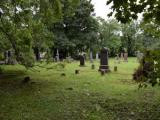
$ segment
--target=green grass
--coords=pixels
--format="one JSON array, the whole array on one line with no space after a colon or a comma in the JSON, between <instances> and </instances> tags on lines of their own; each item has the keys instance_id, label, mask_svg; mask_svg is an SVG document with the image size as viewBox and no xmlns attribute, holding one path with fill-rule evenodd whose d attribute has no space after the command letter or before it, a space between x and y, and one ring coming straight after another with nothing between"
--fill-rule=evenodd
<instances>
[{"instance_id":1,"label":"green grass","mask_svg":"<svg viewBox=\"0 0 160 120\"><path fill-rule=\"evenodd\" d=\"M36 72L30 71L26 71L23 67L19 65L13 66L1 66L4 70L4 74L0 75L0 120L156 120L160 118L160 102L159 104L160 96L160 87L149 87L144 89L138 89L138 84L132 80L132 75L134 71L138 66L135 58L129 58L129 62L127 63L122 62L121 64L117 64L118 68L118 72L113 72L114 60L110 58L110 62L109 64L112 71L104 76L103 76L98 72L99 62L97 61L93 61L96 67L95 71L91 69L91 63L87 62L85 67L79 67L79 62L67 63L65 69L48 69L55 66L55 64L47 64L49 65L42 64L46 68L35 67L34 70ZM26 84L22 84L21 82L25 76L29 76L33 79L30 83ZM76 75L74 73L76 69L80 69L80 74ZM65 73L67 76L61 76L61 73Z\"/></svg>"}]
</instances>

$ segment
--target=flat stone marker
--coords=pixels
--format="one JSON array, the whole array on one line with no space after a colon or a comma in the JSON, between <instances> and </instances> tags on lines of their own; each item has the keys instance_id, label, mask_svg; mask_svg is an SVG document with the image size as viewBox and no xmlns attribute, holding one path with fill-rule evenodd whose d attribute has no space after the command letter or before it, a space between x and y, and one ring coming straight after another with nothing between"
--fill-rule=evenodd
<instances>
[{"instance_id":1,"label":"flat stone marker","mask_svg":"<svg viewBox=\"0 0 160 120\"><path fill-rule=\"evenodd\" d=\"M103 48L102 50L101 48L100 55L100 64L99 71L103 71L107 72L111 71L109 70L108 59L108 54L109 50L107 48Z\"/></svg>"}]
</instances>

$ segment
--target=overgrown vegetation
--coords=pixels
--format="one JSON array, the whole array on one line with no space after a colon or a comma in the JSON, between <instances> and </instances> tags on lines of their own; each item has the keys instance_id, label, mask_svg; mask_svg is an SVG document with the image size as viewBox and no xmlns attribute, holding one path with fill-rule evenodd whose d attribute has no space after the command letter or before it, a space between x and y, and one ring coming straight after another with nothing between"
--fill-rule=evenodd
<instances>
[{"instance_id":1,"label":"overgrown vegetation","mask_svg":"<svg viewBox=\"0 0 160 120\"><path fill-rule=\"evenodd\" d=\"M155 51L151 50L153 51L146 51L146 52L143 59L142 59L140 67L138 69L133 76L134 76L134 78L136 81L143 82L143 84L150 83L153 85L151 86L155 86L156 84L160 85L160 68L159 70L160 66L160 61L159 57L160 55L160 51L158 50L153 50Z\"/></svg>"}]
</instances>

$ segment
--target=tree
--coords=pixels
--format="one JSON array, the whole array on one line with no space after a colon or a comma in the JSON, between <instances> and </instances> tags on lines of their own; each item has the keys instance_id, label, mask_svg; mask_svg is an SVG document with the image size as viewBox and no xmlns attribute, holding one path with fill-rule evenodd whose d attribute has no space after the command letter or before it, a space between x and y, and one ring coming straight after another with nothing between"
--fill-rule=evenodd
<instances>
[{"instance_id":1,"label":"tree","mask_svg":"<svg viewBox=\"0 0 160 120\"><path fill-rule=\"evenodd\" d=\"M126 48L128 52L129 56L133 56L135 55L135 51L137 51L139 49L137 45L138 42L139 44L139 39L137 39L137 38L139 34L139 24L135 23L132 23L128 24L122 25L121 30L122 34L121 38L122 44L122 48Z\"/></svg>"},{"instance_id":2,"label":"tree","mask_svg":"<svg viewBox=\"0 0 160 120\"><path fill-rule=\"evenodd\" d=\"M100 39L100 43L99 45L104 47L108 47L110 50L110 55L114 56L118 53L121 46L121 38L120 40L121 27L116 20L112 20L106 21L104 19L98 18L100 23L99 25Z\"/></svg>"},{"instance_id":3,"label":"tree","mask_svg":"<svg viewBox=\"0 0 160 120\"><path fill-rule=\"evenodd\" d=\"M160 23L159 18L160 20L160 7L159 7L160 5L158 0L122 0L124 1L116 0L108 0L107 3L107 5L112 4L112 7L111 7L113 11L109 14L109 16L113 15L114 12L116 19L122 22L122 23L126 23L131 21L133 18L134 20L138 18L138 16L140 13L143 14L144 20L145 21L147 22L154 21L154 22L159 24Z\"/></svg>"},{"instance_id":4,"label":"tree","mask_svg":"<svg viewBox=\"0 0 160 120\"><path fill-rule=\"evenodd\" d=\"M96 43L98 34L98 23L95 18L92 17L91 14L94 11L93 6L90 1L85 0L81 0L80 3L75 11L74 15L70 16L67 15L69 14L65 14L64 17L63 21L60 21L60 22L53 25L53 32L56 33L55 36L55 46L56 48L64 50L65 49L71 53L73 53L79 50L80 51L82 51L90 49L96 44L93 43ZM64 6L67 7L67 2L65 2ZM65 8L64 9L65 11Z\"/></svg>"},{"instance_id":5,"label":"tree","mask_svg":"<svg viewBox=\"0 0 160 120\"><path fill-rule=\"evenodd\" d=\"M6 0L1 0L0 3L0 33L6 38L13 49L16 57L16 60L21 64L27 67L31 67L35 64L34 63L33 47L38 46L35 44L41 44L42 46L41 42L42 42L46 44L48 43L43 41L46 40L46 37L49 37L50 32L48 30L48 26L63 19L62 4L63 3L59 0L12 0L4 1ZM78 0L69 0L71 5L71 7L75 7L76 3L78 3ZM36 29L37 26L40 29Z\"/></svg>"},{"instance_id":6,"label":"tree","mask_svg":"<svg viewBox=\"0 0 160 120\"><path fill-rule=\"evenodd\" d=\"M138 13L144 14L143 15L143 28L145 29L141 30L144 32L143 37L143 42L148 43L150 43L147 45L146 43L145 46L147 46L151 43L155 42L156 40L157 45L159 46L159 40L160 38L156 36L159 36L159 30L160 20L159 22L160 16L160 5L158 0L125 0L121 1L115 0L110 0L106 3L109 4L113 3L112 7L111 7L113 11L108 15L110 16L114 14L112 13L114 12L116 19L124 23L130 22L133 19L137 19L138 17ZM159 83L159 68L160 70L159 61L159 53L160 55L159 47L158 47L156 49L155 45L153 49L149 51L145 49L148 52L144 52L146 53L139 69L135 72L135 76L138 75L137 79L142 77L143 78L139 80L142 82L148 82L152 84L152 86L153 86L158 83ZM141 74L138 73L142 73L142 76ZM149 28L149 29L147 28L148 26Z\"/></svg>"}]
</instances>

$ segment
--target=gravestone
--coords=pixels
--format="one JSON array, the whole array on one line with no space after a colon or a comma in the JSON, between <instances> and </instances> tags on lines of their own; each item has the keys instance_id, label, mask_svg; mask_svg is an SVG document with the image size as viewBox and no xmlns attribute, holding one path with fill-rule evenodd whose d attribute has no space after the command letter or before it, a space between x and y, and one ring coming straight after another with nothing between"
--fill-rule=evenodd
<instances>
[{"instance_id":1,"label":"gravestone","mask_svg":"<svg viewBox=\"0 0 160 120\"><path fill-rule=\"evenodd\" d=\"M128 62L128 53L124 53L124 62Z\"/></svg>"},{"instance_id":2,"label":"gravestone","mask_svg":"<svg viewBox=\"0 0 160 120\"><path fill-rule=\"evenodd\" d=\"M142 53L139 51L138 50L136 57L137 55L137 61L140 62L142 61L140 60L142 60L144 56L143 53Z\"/></svg>"},{"instance_id":3,"label":"gravestone","mask_svg":"<svg viewBox=\"0 0 160 120\"><path fill-rule=\"evenodd\" d=\"M108 54L109 50L107 48L103 48L102 50L101 48L100 55L100 64L99 71L103 71L107 72L111 71L109 70L108 61Z\"/></svg>"},{"instance_id":4,"label":"gravestone","mask_svg":"<svg viewBox=\"0 0 160 120\"><path fill-rule=\"evenodd\" d=\"M95 65L93 64L92 63L91 69L95 69Z\"/></svg>"},{"instance_id":5,"label":"gravestone","mask_svg":"<svg viewBox=\"0 0 160 120\"><path fill-rule=\"evenodd\" d=\"M119 55L118 53L115 58L115 64L120 64L120 60Z\"/></svg>"},{"instance_id":6,"label":"gravestone","mask_svg":"<svg viewBox=\"0 0 160 120\"><path fill-rule=\"evenodd\" d=\"M96 53L96 60L99 60L99 55L100 54Z\"/></svg>"},{"instance_id":7,"label":"gravestone","mask_svg":"<svg viewBox=\"0 0 160 120\"><path fill-rule=\"evenodd\" d=\"M114 71L117 72L118 68L117 66L114 66Z\"/></svg>"},{"instance_id":8,"label":"gravestone","mask_svg":"<svg viewBox=\"0 0 160 120\"><path fill-rule=\"evenodd\" d=\"M85 57L83 55L79 55L80 62L80 66L85 66Z\"/></svg>"},{"instance_id":9,"label":"gravestone","mask_svg":"<svg viewBox=\"0 0 160 120\"><path fill-rule=\"evenodd\" d=\"M59 56L59 50L57 48L56 59L57 63L60 59Z\"/></svg>"},{"instance_id":10,"label":"gravestone","mask_svg":"<svg viewBox=\"0 0 160 120\"><path fill-rule=\"evenodd\" d=\"M121 60L125 59L124 58L124 54L125 53L121 52Z\"/></svg>"},{"instance_id":11,"label":"gravestone","mask_svg":"<svg viewBox=\"0 0 160 120\"><path fill-rule=\"evenodd\" d=\"M93 63L93 54L91 50L90 55L90 62Z\"/></svg>"}]
</instances>

